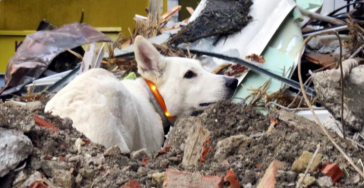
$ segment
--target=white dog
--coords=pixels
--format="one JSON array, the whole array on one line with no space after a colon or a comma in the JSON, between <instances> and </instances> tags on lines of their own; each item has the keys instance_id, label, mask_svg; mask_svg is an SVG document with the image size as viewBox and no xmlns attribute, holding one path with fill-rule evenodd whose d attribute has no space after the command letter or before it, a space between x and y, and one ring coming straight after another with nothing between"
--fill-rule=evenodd
<instances>
[{"instance_id":1,"label":"white dog","mask_svg":"<svg viewBox=\"0 0 364 188\"><path fill-rule=\"evenodd\" d=\"M104 69L93 69L81 75L75 79L53 97L47 104L45 110L61 117L68 117L73 120L73 126L89 138L92 142L102 144L106 147L117 145L124 151L134 151L139 149L146 148L150 151L156 151L161 148L164 138L164 132L161 117L157 112L155 107L151 102L150 88L146 83L145 79L153 82L160 94L163 98L169 115L178 118L190 115L193 111L205 109L208 105L231 97L237 87L238 80L210 73L204 70L199 61L191 59L174 57L164 57L157 51L151 43L142 37L138 36L135 41L135 55L138 66L138 72L142 77L135 80L126 80L120 81Z\"/></svg>"}]
</instances>

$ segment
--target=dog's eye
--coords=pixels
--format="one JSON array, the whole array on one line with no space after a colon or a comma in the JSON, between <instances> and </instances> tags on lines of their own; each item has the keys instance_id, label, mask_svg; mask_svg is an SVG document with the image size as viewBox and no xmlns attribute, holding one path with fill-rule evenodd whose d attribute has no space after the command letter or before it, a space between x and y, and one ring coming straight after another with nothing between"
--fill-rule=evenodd
<instances>
[{"instance_id":1,"label":"dog's eye","mask_svg":"<svg viewBox=\"0 0 364 188\"><path fill-rule=\"evenodd\" d=\"M189 79L194 77L197 75L195 73L189 70L190 71L188 71L185 73L184 78L185 78Z\"/></svg>"}]
</instances>

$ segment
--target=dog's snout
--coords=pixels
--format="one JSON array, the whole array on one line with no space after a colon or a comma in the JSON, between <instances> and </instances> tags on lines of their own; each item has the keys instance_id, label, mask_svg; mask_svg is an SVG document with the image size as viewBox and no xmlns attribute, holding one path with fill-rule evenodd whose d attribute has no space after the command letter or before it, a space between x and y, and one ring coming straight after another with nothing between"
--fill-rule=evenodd
<instances>
[{"instance_id":1,"label":"dog's snout","mask_svg":"<svg viewBox=\"0 0 364 188\"><path fill-rule=\"evenodd\" d=\"M238 80L237 79L225 78L225 86L232 90L235 90L236 89L238 84Z\"/></svg>"}]
</instances>

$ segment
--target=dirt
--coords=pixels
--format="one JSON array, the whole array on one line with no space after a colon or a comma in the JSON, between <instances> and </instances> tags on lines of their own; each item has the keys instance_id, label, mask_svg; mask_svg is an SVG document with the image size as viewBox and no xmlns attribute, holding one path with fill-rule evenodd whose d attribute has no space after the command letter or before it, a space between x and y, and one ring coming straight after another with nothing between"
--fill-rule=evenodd
<instances>
[{"instance_id":1,"label":"dirt","mask_svg":"<svg viewBox=\"0 0 364 188\"><path fill-rule=\"evenodd\" d=\"M334 186L339 187L359 187L359 183L352 179L358 175L353 169L319 130L316 124L305 119L284 112L276 113L265 116L253 110L244 110L243 104L235 104L225 101L212 106L199 115L183 119L177 122L168 137L164 149L157 153L149 153L145 151L139 151L131 153L121 153L117 147L107 149L100 145L90 142L80 133L72 127L72 121L68 119L62 119L43 113L44 105L36 109L26 109L12 105L0 104L0 127L8 129L15 129L22 132L31 139L34 146L33 152L25 162L26 166L22 168L23 163L19 165L20 170L13 172L0 180L0 186L4 182L13 182L25 174L25 178L16 185L22 184L30 175L40 172L53 187L119 187L125 184L130 180L135 179L144 187L163 187L151 179L158 173L162 173L169 169L175 169L183 171L198 172L202 174L224 176L228 170L233 169L242 187L256 187L271 162L275 159L286 163L286 167L278 171L276 187L295 187L298 175L290 169L294 161L306 150L313 153L318 143L322 146L320 152L323 156L322 162L337 163L344 172L344 177ZM199 162L196 168L184 168L181 164L183 158L184 142L188 135L189 130L197 120L201 120L202 125L210 131L211 149L207 154L203 163ZM247 146L231 151L223 163L214 158L217 143L222 140L239 134L243 134L251 138L251 142ZM335 139L353 159L356 163L359 159L364 160L361 151L335 137ZM33 114L37 115L52 124L58 129L60 133L55 133L46 128L38 126L34 121ZM279 123L271 133L266 133L269 126L271 118L278 119ZM318 178L324 176L317 171L309 175ZM75 143L81 143L80 138L84 144L79 145ZM10 187L22 187L14 185Z\"/></svg>"}]
</instances>

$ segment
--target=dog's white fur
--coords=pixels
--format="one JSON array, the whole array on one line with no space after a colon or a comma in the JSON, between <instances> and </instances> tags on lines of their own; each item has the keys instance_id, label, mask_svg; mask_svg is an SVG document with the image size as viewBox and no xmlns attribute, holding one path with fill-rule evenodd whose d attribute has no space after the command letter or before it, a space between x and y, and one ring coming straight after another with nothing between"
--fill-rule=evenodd
<instances>
[{"instance_id":1,"label":"dog's white fur","mask_svg":"<svg viewBox=\"0 0 364 188\"><path fill-rule=\"evenodd\" d=\"M93 69L83 74L76 78L64 88L55 95L47 104L45 110L61 117L70 117L73 121L73 126L85 135L92 141L109 147L117 145L124 151L134 151L142 148L146 148L151 151L155 151L160 149L163 143L164 135L161 118L156 112L154 107L150 102L150 97L144 80L140 78L133 80L127 80L119 81L110 73L102 69ZM135 41L135 56L137 61L139 74L144 78L154 82L164 98L167 108L171 115L179 118L191 114L193 111L205 108L201 103L210 103L229 98L233 91L226 86L227 77L211 74L203 69L199 61L185 58L167 57L160 55L150 42L143 38L138 36ZM197 75L190 79L184 77L187 71L191 71Z\"/></svg>"}]
</instances>

